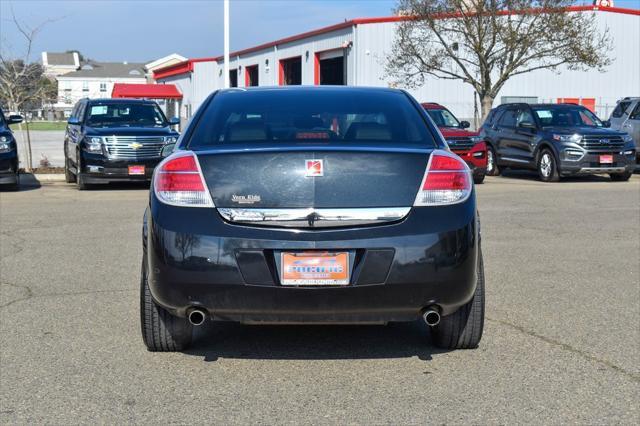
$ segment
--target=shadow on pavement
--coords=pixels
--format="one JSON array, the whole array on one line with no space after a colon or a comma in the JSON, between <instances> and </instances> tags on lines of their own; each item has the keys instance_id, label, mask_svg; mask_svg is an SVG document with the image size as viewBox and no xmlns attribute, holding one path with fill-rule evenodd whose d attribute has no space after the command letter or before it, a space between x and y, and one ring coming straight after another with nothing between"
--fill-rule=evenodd
<instances>
[{"instance_id":1,"label":"shadow on pavement","mask_svg":"<svg viewBox=\"0 0 640 426\"><path fill-rule=\"evenodd\" d=\"M41 183L37 180L33 174L27 173L20 173L19 178L19 183L15 188L9 187L4 188L4 185L0 185L0 192L23 192L28 191L35 190L41 187Z\"/></svg>"},{"instance_id":2,"label":"shadow on pavement","mask_svg":"<svg viewBox=\"0 0 640 426\"><path fill-rule=\"evenodd\" d=\"M88 191L102 191L125 190L143 190L148 191L150 187L150 182L113 182L115 183L101 184L95 184L89 185ZM72 185L76 184L69 184Z\"/></svg>"},{"instance_id":3,"label":"shadow on pavement","mask_svg":"<svg viewBox=\"0 0 640 426\"><path fill-rule=\"evenodd\" d=\"M427 326L417 321L412 323L392 323L386 326L362 325L246 325L236 323L216 322L195 328L192 348L184 353L189 355L203 357L204 362L213 362L221 358L275 360L328 360L361 359L406 358L416 357L425 361L431 360L433 354L449 352L432 346L428 334Z\"/></svg>"},{"instance_id":4,"label":"shadow on pavement","mask_svg":"<svg viewBox=\"0 0 640 426\"><path fill-rule=\"evenodd\" d=\"M536 171L523 170L507 169L502 171L500 176L504 178L524 180L535 181L542 183ZM566 177L562 177L559 183L568 182L580 183L581 182L589 183L598 182L611 182L609 175L604 174L602 175L587 175Z\"/></svg>"}]
</instances>

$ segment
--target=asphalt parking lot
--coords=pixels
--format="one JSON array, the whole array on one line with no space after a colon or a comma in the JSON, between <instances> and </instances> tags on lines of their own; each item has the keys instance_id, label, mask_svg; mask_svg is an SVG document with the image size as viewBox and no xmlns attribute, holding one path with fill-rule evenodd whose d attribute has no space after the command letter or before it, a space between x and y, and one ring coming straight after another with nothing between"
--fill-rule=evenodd
<instances>
[{"instance_id":1,"label":"asphalt parking lot","mask_svg":"<svg viewBox=\"0 0 640 426\"><path fill-rule=\"evenodd\" d=\"M544 184L524 174L506 177L490 178L478 188L487 284L487 321L483 340L478 350L446 352L432 347L426 327L419 323L376 326L248 326L218 323L198 329L194 348L185 354L147 353L139 329L138 292L141 249L140 228L148 190L144 187L119 186L82 193L69 184L48 184L26 187L16 193L0 193L0 423L217 423L381 423L404 424L429 423L622 423L640 423L640 175L634 175L628 183L613 183L603 178L574 179L556 184Z\"/></svg>"}]
</instances>

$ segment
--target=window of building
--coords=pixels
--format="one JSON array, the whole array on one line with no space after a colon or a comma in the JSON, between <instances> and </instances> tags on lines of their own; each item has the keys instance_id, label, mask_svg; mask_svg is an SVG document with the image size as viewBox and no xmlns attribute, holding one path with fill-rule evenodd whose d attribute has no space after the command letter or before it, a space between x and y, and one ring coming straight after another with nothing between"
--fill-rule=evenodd
<instances>
[{"instance_id":1,"label":"window of building","mask_svg":"<svg viewBox=\"0 0 640 426\"><path fill-rule=\"evenodd\" d=\"M303 58L299 57L292 58L280 60L279 65L279 85L302 85L302 59Z\"/></svg>"},{"instance_id":2,"label":"window of building","mask_svg":"<svg viewBox=\"0 0 640 426\"><path fill-rule=\"evenodd\" d=\"M245 85L246 87L257 86L259 85L259 74L258 65L252 65L254 66L249 66L245 67Z\"/></svg>"},{"instance_id":3,"label":"window of building","mask_svg":"<svg viewBox=\"0 0 640 426\"><path fill-rule=\"evenodd\" d=\"M88 92L89 90L89 83L86 81L85 80L82 84L82 91L84 92Z\"/></svg>"},{"instance_id":4,"label":"window of building","mask_svg":"<svg viewBox=\"0 0 640 426\"><path fill-rule=\"evenodd\" d=\"M107 90L107 84L105 83L100 83L100 92L106 92Z\"/></svg>"},{"instance_id":5,"label":"window of building","mask_svg":"<svg viewBox=\"0 0 640 426\"><path fill-rule=\"evenodd\" d=\"M344 85L346 81L346 70L344 58L344 49L336 49L323 52L318 52L315 54L314 75L314 84L325 85Z\"/></svg>"},{"instance_id":6,"label":"window of building","mask_svg":"<svg viewBox=\"0 0 640 426\"><path fill-rule=\"evenodd\" d=\"M233 69L229 71L229 83L230 87L238 87L238 74L237 69Z\"/></svg>"}]
</instances>

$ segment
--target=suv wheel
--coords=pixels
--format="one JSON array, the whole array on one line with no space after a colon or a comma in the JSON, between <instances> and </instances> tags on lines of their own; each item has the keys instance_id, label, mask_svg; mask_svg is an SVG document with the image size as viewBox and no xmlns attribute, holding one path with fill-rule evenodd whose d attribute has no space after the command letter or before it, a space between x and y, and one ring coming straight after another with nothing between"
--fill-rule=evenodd
<instances>
[{"instance_id":1,"label":"suv wheel","mask_svg":"<svg viewBox=\"0 0 640 426\"><path fill-rule=\"evenodd\" d=\"M483 172L482 174L478 174L473 176L473 180L475 184L482 184L485 178L485 174Z\"/></svg>"},{"instance_id":2,"label":"suv wheel","mask_svg":"<svg viewBox=\"0 0 640 426\"><path fill-rule=\"evenodd\" d=\"M485 309L484 272L482 253L480 249L478 256L476 289L472 300L452 314L441 318L440 323L430 329L435 344L439 347L447 349L472 349L477 347L482 337L483 331Z\"/></svg>"},{"instance_id":3,"label":"suv wheel","mask_svg":"<svg viewBox=\"0 0 640 426\"><path fill-rule=\"evenodd\" d=\"M65 164L64 168L65 180L66 183L72 183L76 182L76 176L70 171L69 166L69 160L65 158Z\"/></svg>"},{"instance_id":4,"label":"suv wheel","mask_svg":"<svg viewBox=\"0 0 640 426\"><path fill-rule=\"evenodd\" d=\"M559 174L557 166L557 162L553 153L553 152L548 149L543 149L539 156L537 168L540 179L544 182L555 182L559 181Z\"/></svg>"},{"instance_id":5,"label":"suv wheel","mask_svg":"<svg viewBox=\"0 0 640 426\"><path fill-rule=\"evenodd\" d=\"M612 181L628 181L632 175L632 172L626 172L622 173L616 173L610 174L610 177Z\"/></svg>"},{"instance_id":6,"label":"suv wheel","mask_svg":"<svg viewBox=\"0 0 640 426\"><path fill-rule=\"evenodd\" d=\"M143 262L141 270L140 299L141 329L144 343L149 351L158 352L180 351L189 347L192 339L192 326L187 319L174 316L154 302L148 287L146 269Z\"/></svg>"},{"instance_id":7,"label":"suv wheel","mask_svg":"<svg viewBox=\"0 0 640 426\"><path fill-rule=\"evenodd\" d=\"M487 166L486 175L493 176L498 176L500 173L499 167L498 167L496 159L497 158L494 150L490 145L487 150Z\"/></svg>"}]
</instances>

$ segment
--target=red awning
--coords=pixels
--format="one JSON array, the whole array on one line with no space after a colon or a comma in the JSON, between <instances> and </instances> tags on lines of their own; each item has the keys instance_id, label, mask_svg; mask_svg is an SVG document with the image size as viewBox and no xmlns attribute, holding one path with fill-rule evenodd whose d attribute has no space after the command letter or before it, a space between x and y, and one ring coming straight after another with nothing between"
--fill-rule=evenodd
<instances>
[{"instance_id":1,"label":"red awning","mask_svg":"<svg viewBox=\"0 0 640 426\"><path fill-rule=\"evenodd\" d=\"M112 93L112 98L137 98L160 99L182 99L182 95L178 90L174 84L135 84L115 83Z\"/></svg>"}]
</instances>

